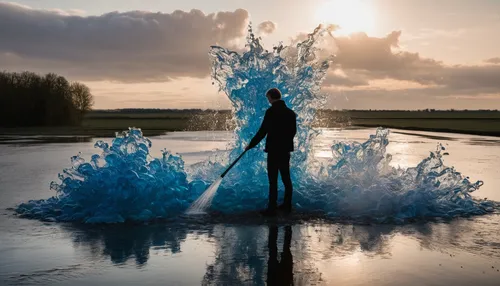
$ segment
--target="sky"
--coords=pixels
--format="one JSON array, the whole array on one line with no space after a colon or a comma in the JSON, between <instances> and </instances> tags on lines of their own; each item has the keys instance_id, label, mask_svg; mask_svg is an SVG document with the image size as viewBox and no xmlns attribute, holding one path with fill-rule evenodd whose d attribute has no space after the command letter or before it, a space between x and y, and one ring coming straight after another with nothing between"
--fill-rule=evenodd
<instances>
[{"instance_id":1,"label":"sky","mask_svg":"<svg viewBox=\"0 0 500 286\"><path fill-rule=\"evenodd\" d=\"M281 42L288 45L310 32L319 24L334 24L340 27L322 46L325 53L337 55L321 88L329 97L326 108L343 109L500 109L500 36L500 1L490 0L255 0L172 1L158 0L105 0L99 1L77 0L21 0L9 2L0 0L0 69L10 71L28 70L40 73L55 72L73 81L83 82L90 87L95 98L95 109L137 108L230 108L228 98L211 84L208 50L214 44L242 51L249 22L268 48Z\"/></svg>"}]
</instances>

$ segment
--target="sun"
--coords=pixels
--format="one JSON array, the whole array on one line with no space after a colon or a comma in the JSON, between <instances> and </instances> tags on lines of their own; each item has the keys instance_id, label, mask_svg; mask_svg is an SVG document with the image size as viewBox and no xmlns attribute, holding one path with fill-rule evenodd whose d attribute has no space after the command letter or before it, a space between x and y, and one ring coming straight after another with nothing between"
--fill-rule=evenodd
<instances>
[{"instance_id":1,"label":"sun","mask_svg":"<svg viewBox=\"0 0 500 286\"><path fill-rule=\"evenodd\" d=\"M371 35L374 31L375 25L375 15L372 0L325 0L318 8L316 15L316 21L327 24L334 24L340 26L336 33L339 34L346 35L357 32L364 32Z\"/></svg>"}]
</instances>

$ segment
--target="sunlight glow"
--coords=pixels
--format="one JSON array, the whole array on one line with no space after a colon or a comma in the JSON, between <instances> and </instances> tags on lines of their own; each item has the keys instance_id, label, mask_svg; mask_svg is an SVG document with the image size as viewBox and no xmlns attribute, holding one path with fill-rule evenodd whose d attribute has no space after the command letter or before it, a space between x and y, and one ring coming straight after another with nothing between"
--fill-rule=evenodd
<instances>
[{"instance_id":1,"label":"sunlight glow","mask_svg":"<svg viewBox=\"0 0 500 286\"><path fill-rule=\"evenodd\" d=\"M339 29L336 34L346 35L357 32L364 32L368 34L373 34L375 26L375 13L372 0L327 0L318 7L316 14L316 20L326 24L334 24L339 26Z\"/></svg>"}]
</instances>

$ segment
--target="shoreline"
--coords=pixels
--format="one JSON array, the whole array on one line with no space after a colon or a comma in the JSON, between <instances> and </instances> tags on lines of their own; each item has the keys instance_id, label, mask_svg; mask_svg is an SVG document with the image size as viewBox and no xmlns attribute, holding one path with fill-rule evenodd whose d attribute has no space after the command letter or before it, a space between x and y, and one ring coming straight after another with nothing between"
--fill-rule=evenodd
<instances>
[{"instance_id":1,"label":"shoreline","mask_svg":"<svg viewBox=\"0 0 500 286\"><path fill-rule=\"evenodd\" d=\"M351 125L355 127L374 128L381 127L389 129L395 129L413 131L421 131L428 132L457 134L472 135L483 136L500 137L500 131L492 131L470 130L463 130L443 128L428 128L422 127L424 128L416 127L405 127L393 125L379 125L361 124Z\"/></svg>"},{"instance_id":2,"label":"shoreline","mask_svg":"<svg viewBox=\"0 0 500 286\"><path fill-rule=\"evenodd\" d=\"M2 127L0 130L0 142L10 138L4 137L19 136L25 136L32 137L36 136L43 140L43 137L64 137L79 138L84 141L87 138L114 138L115 134L128 129L96 129L77 127L40 127L6 128ZM351 125L343 125L323 127L321 126L314 126L317 128L340 128L344 129L355 128L376 128L381 127L389 129L393 129L442 133L450 133L471 135L484 136L500 137L500 131L468 130L464 130L449 128L433 128L406 126L400 126L388 124L378 125L380 124L355 124ZM183 129L179 128L165 129L147 129L141 129L145 137L151 137L160 136L170 132L195 131L229 131L226 129L197 129Z\"/></svg>"},{"instance_id":3,"label":"shoreline","mask_svg":"<svg viewBox=\"0 0 500 286\"><path fill-rule=\"evenodd\" d=\"M94 129L71 127L30 127L28 128L0 128L0 137L7 136L46 136L69 137L85 137L94 138L98 137L107 138L115 138L115 133L124 131L128 129ZM162 135L168 132L181 131L181 130L148 129L147 129L142 129L144 136L149 136L149 137Z\"/></svg>"},{"instance_id":4,"label":"shoreline","mask_svg":"<svg viewBox=\"0 0 500 286\"><path fill-rule=\"evenodd\" d=\"M224 110L119 110L117 111L93 111L86 114L80 125L25 127L0 127L0 137L11 136L67 136L91 138L99 137L104 138L114 138L116 132L126 131L130 127L139 127L143 132L144 136L150 137L163 135L169 132L182 131L234 131L235 124L231 111ZM500 137L500 111L363 111L351 110L347 111L319 110L311 125L316 128L373 128L382 127L392 129L463 134Z\"/></svg>"}]
</instances>

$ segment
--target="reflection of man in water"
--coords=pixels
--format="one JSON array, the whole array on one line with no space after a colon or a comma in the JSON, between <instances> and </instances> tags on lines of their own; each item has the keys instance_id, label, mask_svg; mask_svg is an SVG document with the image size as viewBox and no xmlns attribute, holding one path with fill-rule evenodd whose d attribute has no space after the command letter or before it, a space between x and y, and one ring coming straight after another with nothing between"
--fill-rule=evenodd
<instances>
[{"instance_id":1,"label":"reflection of man in water","mask_svg":"<svg viewBox=\"0 0 500 286\"><path fill-rule=\"evenodd\" d=\"M281 254L281 260L279 263L277 256L278 248L277 250L278 227L275 225L269 225L269 232L268 244L269 254L268 266L267 279L267 285L293 285L293 257L290 249L291 243L292 231L291 226L285 226L285 234L283 246L283 251Z\"/></svg>"},{"instance_id":2,"label":"reflection of man in water","mask_svg":"<svg viewBox=\"0 0 500 286\"><path fill-rule=\"evenodd\" d=\"M278 208L286 212L291 212L292 208L292 193L293 189L290 174L290 154L294 149L294 145L293 140L296 134L296 114L286 106L285 102L281 98L281 93L276 87L267 91L266 96L269 102L272 106L266 111L262 125L245 150L253 149L267 135L265 151L268 153L267 163L269 183L270 185L268 209L263 212L264 215L274 215L277 208L278 186L278 172L280 172L285 189L284 203Z\"/></svg>"}]
</instances>

